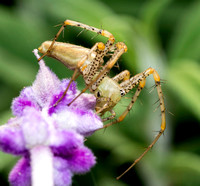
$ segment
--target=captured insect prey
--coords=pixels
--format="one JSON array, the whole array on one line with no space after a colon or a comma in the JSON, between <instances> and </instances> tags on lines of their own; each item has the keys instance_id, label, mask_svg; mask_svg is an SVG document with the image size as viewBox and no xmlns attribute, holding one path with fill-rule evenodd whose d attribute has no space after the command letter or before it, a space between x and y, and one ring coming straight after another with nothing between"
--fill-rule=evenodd
<instances>
[{"instance_id":1,"label":"captured insect prey","mask_svg":"<svg viewBox=\"0 0 200 186\"><path fill-rule=\"evenodd\" d=\"M71 83L81 74L83 78L86 86L76 97L69 105L73 102L83 93L88 89L96 98L96 105L95 107L96 113L102 117L102 121L110 121L109 123L105 124L103 128L106 128L112 125L123 121L126 116L130 111L145 85L146 78L152 74L155 82L155 86L156 86L160 104L161 116L161 125L160 130L156 137L139 158L135 160L131 166L116 179L119 179L137 163L141 160L146 153L150 150L164 132L166 126L165 115L165 110L164 99L160 82L160 76L154 68L149 68L131 77L129 71L125 70L113 77L109 77L108 74L117 62L121 55L127 51L127 46L122 42L115 42L115 37L108 31L100 29L78 22L70 20L66 20L52 41L44 41L38 49L43 55L37 60L40 61L43 57L48 56L56 59L62 63L68 68L74 71L69 83L65 91L58 101L56 102L54 106L58 105L66 94ZM66 26L73 26L82 28L96 33L108 38L105 44L101 42L95 43L91 49L67 43L57 42L59 36ZM113 109L118 102L133 88L136 88L136 92L133 96L131 101L128 106L120 116L116 119L116 114ZM111 57L104 63L104 57L109 53L111 53ZM107 112L111 113L107 118L102 116Z\"/></svg>"}]
</instances>

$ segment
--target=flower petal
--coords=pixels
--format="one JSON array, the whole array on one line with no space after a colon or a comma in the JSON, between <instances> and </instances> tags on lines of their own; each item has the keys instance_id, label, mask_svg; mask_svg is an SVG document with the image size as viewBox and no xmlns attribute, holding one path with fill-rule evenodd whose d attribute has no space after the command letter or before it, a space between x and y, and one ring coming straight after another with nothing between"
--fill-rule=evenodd
<instances>
[{"instance_id":1,"label":"flower petal","mask_svg":"<svg viewBox=\"0 0 200 186\"><path fill-rule=\"evenodd\" d=\"M30 162L29 158L26 158L24 157L20 159L17 163L12 170L9 175L9 179L10 185L15 186L31 186L31 173L30 175L31 170L30 166Z\"/></svg>"},{"instance_id":2,"label":"flower petal","mask_svg":"<svg viewBox=\"0 0 200 186\"><path fill-rule=\"evenodd\" d=\"M8 124L4 125L0 127L0 150L5 151L3 152L10 153L15 155L19 155L22 154L26 152L25 142L24 140L22 131L19 124L20 124L21 120L15 118L8 121Z\"/></svg>"},{"instance_id":3,"label":"flower petal","mask_svg":"<svg viewBox=\"0 0 200 186\"><path fill-rule=\"evenodd\" d=\"M44 119L40 111L38 111L33 108L29 108L24 111L24 116L22 119L22 124L21 124L25 142L27 148L30 148L36 145L47 145L48 143L49 136L48 125Z\"/></svg>"},{"instance_id":4,"label":"flower petal","mask_svg":"<svg viewBox=\"0 0 200 186\"><path fill-rule=\"evenodd\" d=\"M55 186L66 186L71 185L72 179L71 181L72 175L72 174L68 167L68 163L65 159L58 157L54 157L54 182Z\"/></svg>"},{"instance_id":5,"label":"flower petal","mask_svg":"<svg viewBox=\"0 0 200 186\"><path fill-rule=\"evenodd\" d=\"M90 111L85 112L79 109L76 109L76 113L80 116L76 116L79 118L77 125L78 126L77 128L77 132L85 136L89 136L90 135L98 129L103 127L103 124L100 118L100 117L97 116L94 112L90 110Z\"/></svg>"},{"instance_id":6,"label":"flower petal","mask_svg":"<svg viewBox=\"0 0 200 186\"><path fill-rule=\"evenodd\" d=\"M77 173L84 173L88 172L91 168L92 167L94 166L96 162L96 158L91 151L91 150L86 147L80 147L82 148L75 149L72 154L72 156L67 157L69 167L72 172Z\"/></svg>"},{"instance_id":7,"label":"flower petal","mask_svg":"<svg viewBox=\"0 0 200 186\"><path fill-rule=\"evenodd\" d=\"M78 126L79 120L79 119L77 114L71 109L69 108L71 107L66 107L64 108L57 113L52 115L52 119L53 118L60 129L69 130L75 130L75 132Z\"/></svg>"},{"instance_id":8,"label":"flower petal","mask_svg":"<svg viewBox=\"0 0 200 186\"><path fill-rule=\"evenodd\" d=\"M55 155L57 155L62 156L67 154L73 149L83 145L83 137L79 134L74 131L66 131L62 130L64 131L55 131L53 135L51 135L51 148Z\"/></svg>"},{"instance_id":9,"label":"flower petal","mask_svg":"<svg viewBox=\"0 0 200 186\"><path fill-rule=\"evenodd\" d=\"M35 97L38 103L42 108L49 105L52 95L56 92L59 86L60 82L60 81L54 73L47 67L43 61L40 61L39 66L40 64L40 69L37 75L36 79L33 84L32 87L34 94Z\"/></svg>"},{"instance_id":10,"label":"flower petal","mask_svg":"<svg viewBox=\"0 0 200 186\"><path fill-rule=\"evenodd\" d=\"M94 113L90 109L89 111L76 108L77 109L72 109L69 107L64 107L59 113L52 115L52 116L58 125L61 129L70 130L74 130L82 135L87 136L91 135L94 131L98 129L103 127L103 123L102 123L100 118Z\"/></svg>"},{"instance_id":11,"label":"flower petal","mask_svg":"<svg viewBox=\"0 0 200 186\"><path fill-rule=\"evenodd\" d=\"M56 107L54 106L57 102L63 95L67 87L69 82L71 81L67 79L63 79L65 80L62 80L60 85L57 89L57 91L52 97L51 104L50 102L49 114L51 115L52 113L61 111L64 108L62 107L67 107L67 106L75 97L77 91L76 87L76 83L74 82L71 83L66 95L62 98Z\"/></svg>"},{"instance_id":12,"label":"flower petal","mask_svg":"<svg viewBox=\"0 0 200 186\"><path fill-rule=\"evenodd\" d=\"M96 101L96 97L92 94L90 94L84 93L73 102L70 107L73 108L78 108L84 110L93 110L95 109Z\"/></svg>"},{"instance_id":13,"label":"flower petal","mask_svg":"<svg viewBox=\"0 0 200 186\"><path fill-rule=\"evenodd\" d=\"M21 91L20 96L14 99L12 103L12 110L14 115L17 116L22 116L23 114L23 110L27 107L33 107L39 110L39 106L35 100L32 89L31 87L27 87L25 88Z\"/></svg>"}]
</instances>

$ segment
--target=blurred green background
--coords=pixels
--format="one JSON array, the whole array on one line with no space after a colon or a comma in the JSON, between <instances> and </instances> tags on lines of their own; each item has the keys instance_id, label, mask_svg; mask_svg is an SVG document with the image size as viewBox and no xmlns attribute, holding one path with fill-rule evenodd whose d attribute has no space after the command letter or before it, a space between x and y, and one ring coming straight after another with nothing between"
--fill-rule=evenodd
<instances>
[{"instance_id":1,"label":"blurred green background","mask_svg":"<svg viewBox=\"0 0 200 186\"><path fill-rule=\"evenodd\" d=\"M130 171L118 181L114 179L125 170L145 149L150 143L160 127L161 118L159 109L155 110L158 105L153 103L159 99L155 90L151 91L154 84L152 77L148 78L147 84L130 113L123 122L110 127L104 131L98 131L85 142L93 151L97 158L97 164L88 174L73 177L73 185L110 186L140 185L151 186L200 186L200 82L200 1L190 0L106 0L21 0L3 0L0 5L0 124L5 123L11 115L10 106L13 98L19 95L19 91L25 86L31 85L34 79L38 69L37 61L32 53L33 49L38 47L43 41L52 39L60 27L54 27L67 19L76 20L96 27L105 29L113 33L117 41L124 41L128 47L128 52L121 57L119 61L120 68L113 68L111 76L125 69L129 70L132 75L143 71L149 67L156 68L164 82L162 86L165 98L167 121L167 128L165 133L151 151ZM81 29L69 27L64 31L64 37L60 36L59 41L64 41L91 48L96 41L107 41L104 37L85 31L80 34ZM15 162L15 157L0 153L0 185L8 185L7 178L9 171ZM73 73L55 60L45 57L46 64L61 78L69 77ZM115 109L118 115L126 108L132 95L130 94L119 103ZM83 81L79 78L78 85L80 89L84 87Z\"/></svg>"}]
</instances>

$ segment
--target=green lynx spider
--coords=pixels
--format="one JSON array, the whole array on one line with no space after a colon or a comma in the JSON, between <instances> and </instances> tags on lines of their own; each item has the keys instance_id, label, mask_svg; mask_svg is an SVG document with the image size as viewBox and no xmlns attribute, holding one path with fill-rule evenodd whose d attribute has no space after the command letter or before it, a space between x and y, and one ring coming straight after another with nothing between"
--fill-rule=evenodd
<instances>
[{"instance_id":1,"label":"green lynx spider","mask_svg":"<svg viewBox=\"0 0 200 186\"><path fill-rule=\"evenodd\" d=\"M164 132L166 126L165 115L165 111L164 100L160 82L160 77L156 70L152 68L148 68L143 72L136 75L130 78L130 74L128 70L123 71L114 77L112 78L108 77L107 74L116 63L120 56L127 51L127 47L123 42L119 42L115 43L115 38L110 32L90 26L84 24L76 21L66 20L52 41L46 41L37 49L43 54L38 61L39 61L45 56L49 56L54 58L61 62L68 68L74 70L72 77L68 86L62 97L58 101L55 105L55 107L66 94L71 83L73 81L81 74L85 82L86 86L81 92L69 105L78 97L84 92L88 89L95 95L97 100L95 109L97 113L103 116L105 112L109 111L112 114L108 117L101 120L106 121L115 118L116 115L112 108L120 101L120 99L135 87L138 87L130 103L123 113L116 120L112 121L104 126L103 128L107 128L107 127L122 121L126 116L131 109L145 85L145 81L148 76L152 73L155 83L159 99L161 112L161 128L159 132L152 142L138 159L136 159L132 165L116 179L119 179L127 172L138 162L142 159L145 154L150 150ZM64 29L68 25L82 28L99 34L108 38L106 44L101 42L97 43L90 49L84 47L71 44L67 43L58 42L56 41L59 36ZM104 56L109 52L113 52L111 57L103 66L104 60Z\"/></svg>"}]
</instances>

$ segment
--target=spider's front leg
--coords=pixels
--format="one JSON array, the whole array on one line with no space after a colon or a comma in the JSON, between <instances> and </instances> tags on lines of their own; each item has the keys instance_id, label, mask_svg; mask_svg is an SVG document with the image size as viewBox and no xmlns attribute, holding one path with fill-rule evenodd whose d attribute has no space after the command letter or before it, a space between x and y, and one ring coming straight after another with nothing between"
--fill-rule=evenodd
<instances>
[{"instance_id":1,"label":"spider's front leg","mask_svg":"<svg viewBox=\"0 0 200 186\"><path fill-rule=\"evenodd\" d=\"M105 53L107 53L115 41L115 39L113 35L109 32L108 31L96 28L82 23L70 20L65 20L63 24L55 36L51 44L46 52L44 53L43 54L38 60L38 62L51 52L54 45L56 41L62 32L65 28L65 27L69 25L70 26L80 27L87 30L91 31L106 37L108 38L108 40L105 47Z\"/></svg>"},{"instance_id":2,"label":"spider's front leg","mask_svg":"<svg viewBox=\"0 0 200 186\"><path fill-rule=\"evenodd\" d=\"M120 87L127 93L133 88L137 85L138 85L137 89L130 103L127 108L118 119L105 125L103 128L107 128L108 127L119 122L123 121L126 116L131 109L138 97L142 89L144 88L146 79L150 74L152 74L155 82L159 98L160 103L161 115L161 128L159 132L152 142L138 159L136 159L132 165L124 172L118 177L116 178L119 179L127 172L137 163L141 160L146 153L150 150L160 137L163 133L166 127L165 110L163 93L162 92L160 81L160 77L156 70L152 68L149 68L143 72L136 75L128 80L124 81L120 84Z\"/></svg>"}]
</instances>

